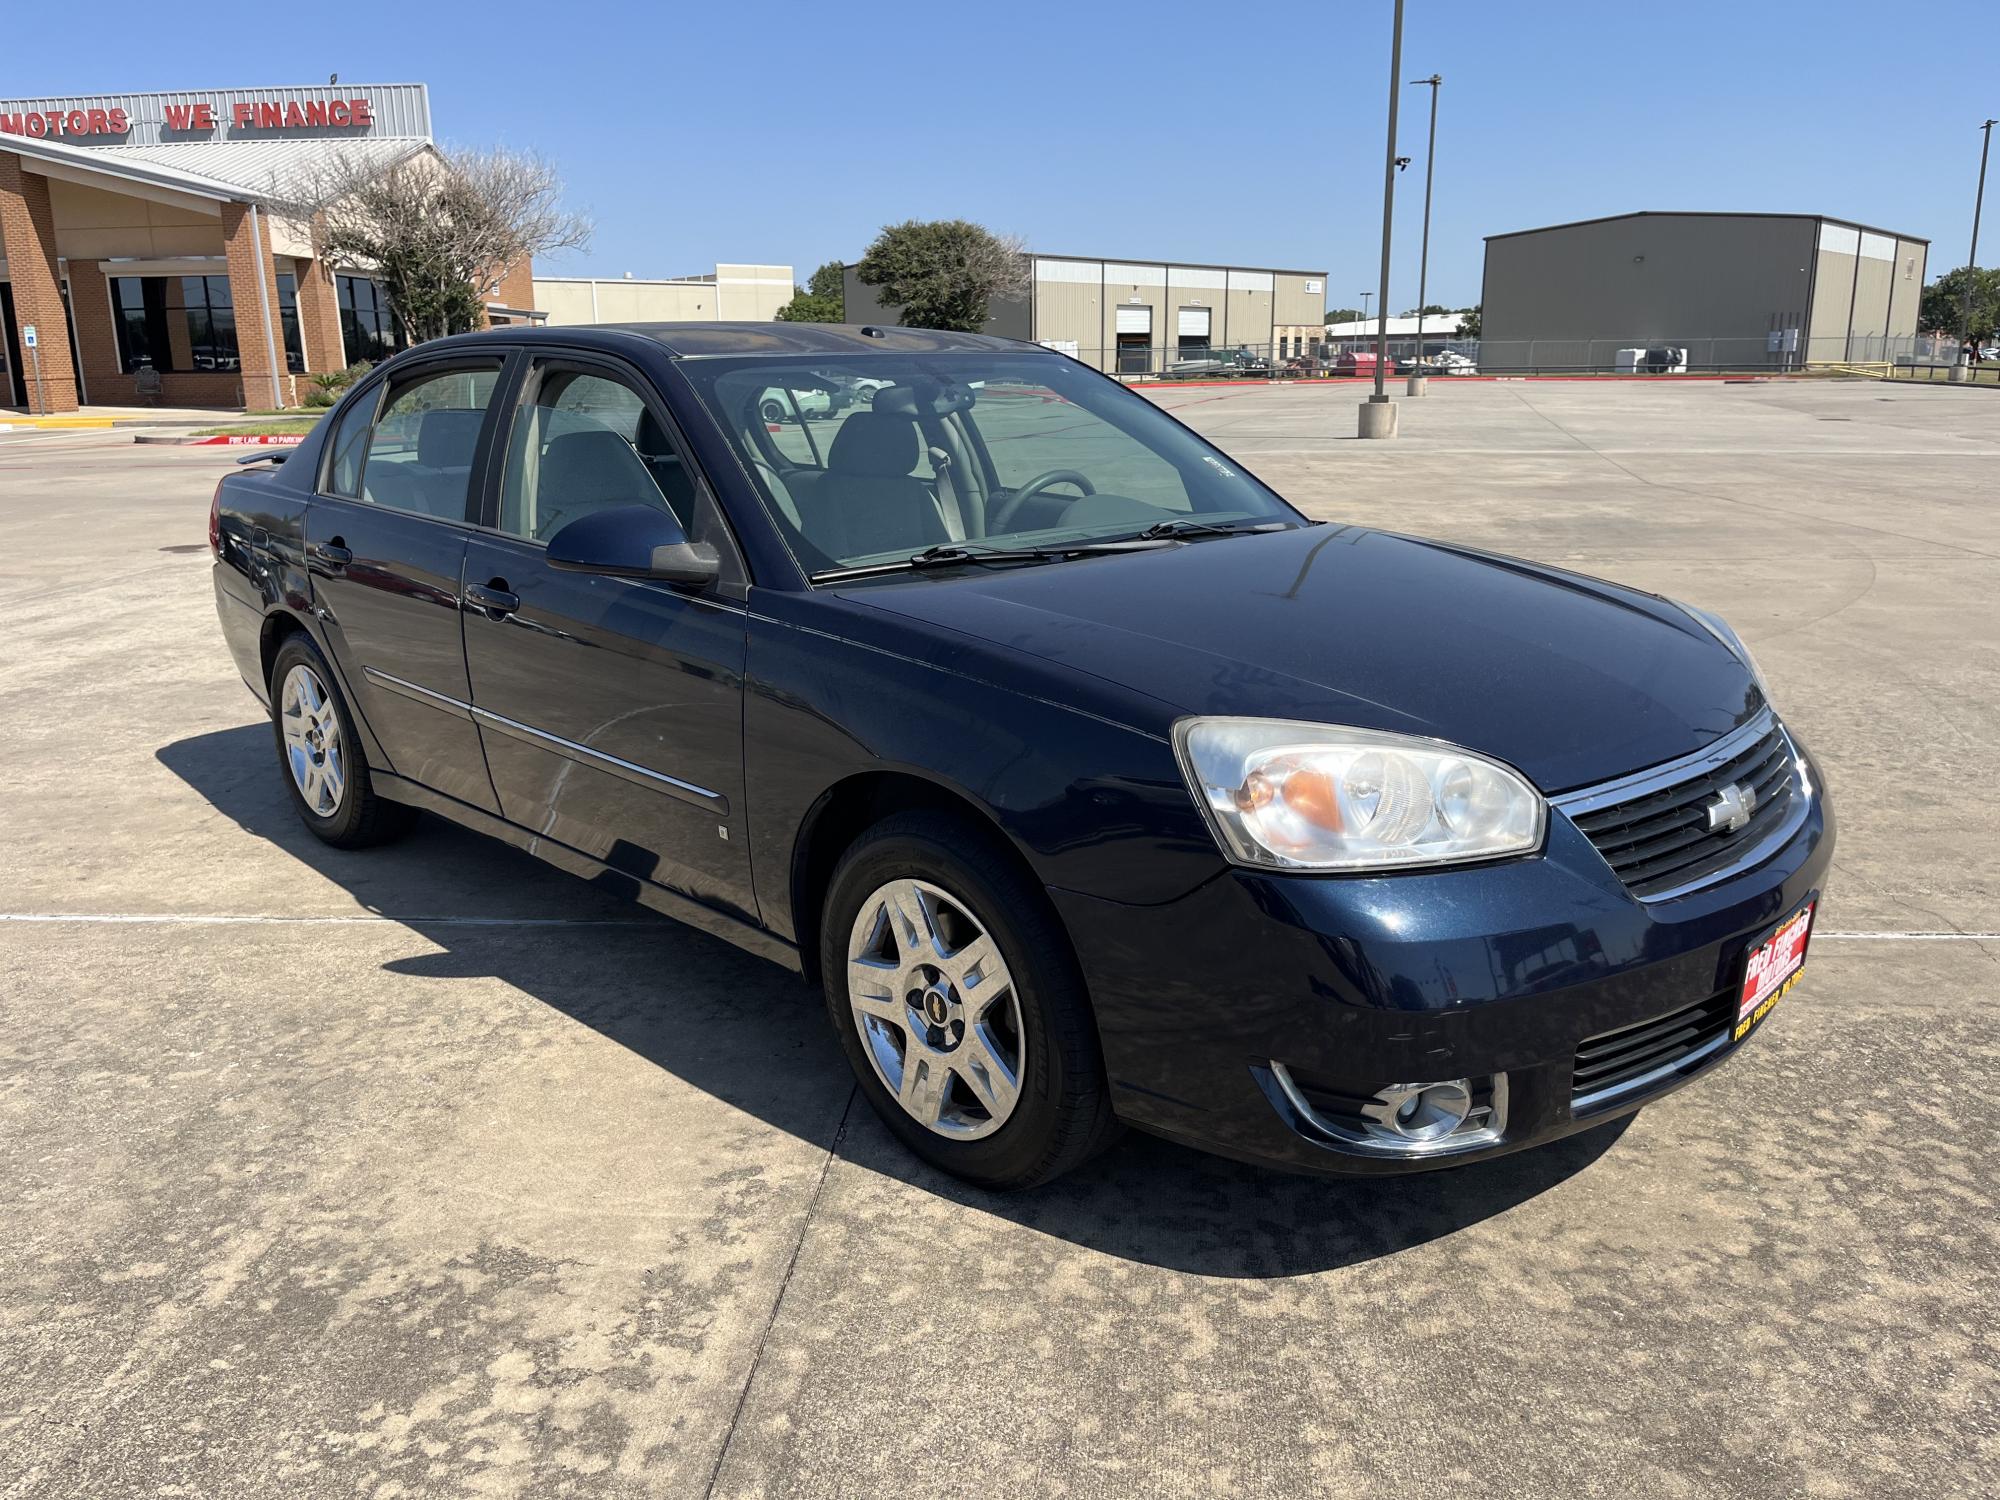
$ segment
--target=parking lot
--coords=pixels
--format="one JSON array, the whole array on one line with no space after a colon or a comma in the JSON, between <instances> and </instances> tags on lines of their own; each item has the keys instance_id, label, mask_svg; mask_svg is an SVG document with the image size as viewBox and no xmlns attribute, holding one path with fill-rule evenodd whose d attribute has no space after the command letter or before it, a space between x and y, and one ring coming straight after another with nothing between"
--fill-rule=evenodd
<instances>
[{"instance_id":1,"label":"parking lot","mask_svg":"<svg viewBox=\"0 0 2000 1500\"><path fill-rule=\"evenodd\" d=\"M204 519L227 450L139 447L119 433L0 434L0 1362L0 1497L207 1496L1881 1496L1985 1493L2000 1461L2000 549L2000 392L1866 383L1433 382L1392 444L1354 441L1356 386L1185 386L1153 395L1314 514L1443 537L1611 577L1724 611L1758 654L1782 711L1824 761L1841 822L1839 853L1805 976L1740 1058L1632 1118L1541 1151L1439 1174L1351 1184L1279 1176L1136 1136L1048 1190L993 1198L917 1167L858 1100L814 995L781 971L442 822L374 853L331 852L295 823L260 712L236 676L213 619Z\"/></svg>"}]
</instances>

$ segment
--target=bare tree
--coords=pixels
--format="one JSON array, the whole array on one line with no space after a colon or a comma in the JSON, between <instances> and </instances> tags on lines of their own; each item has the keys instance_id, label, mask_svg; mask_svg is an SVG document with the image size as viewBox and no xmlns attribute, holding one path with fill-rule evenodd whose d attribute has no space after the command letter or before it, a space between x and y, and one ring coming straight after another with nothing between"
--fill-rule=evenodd
<instances>
[{"instance_id":1,"label":"bare tree","mask_svg":"<svg viewBox=\"0 0 2000 1500\"><path fill-rule=\"evenodd\" d=\"M561 207L561 182L553 166L534 154L497 150L444 153L426 150L383 168L363 155L342 153L271 184L274 209L308 226L316 257L325 262L350 264L378 275L412 343L484 326L484 303L511 268L534 257L588 244L590 221Z\"/></svg>"}]
</instances>

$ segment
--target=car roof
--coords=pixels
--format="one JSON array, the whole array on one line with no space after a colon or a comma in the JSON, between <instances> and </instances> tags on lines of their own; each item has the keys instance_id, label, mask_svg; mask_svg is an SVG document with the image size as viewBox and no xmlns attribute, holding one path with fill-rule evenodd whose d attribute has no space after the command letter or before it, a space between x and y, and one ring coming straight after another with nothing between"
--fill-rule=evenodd
<instances>
[{"instance_id":1,"label":"car roof","mask_svg":"<svg viewBox=\"0 0 2000 1500\"><path fill-rule=\"evenodd\" d=\"M435 341L422 346L428 350L477 345L502 337L511 341L615 348L636 337L653 341L675 358L770 355L778 356L975 351L1041 352L1041 346L991 335L884 325L846 325L776 322L646 322L528 327L510 325Z\"/></svg>"}]
</instances>

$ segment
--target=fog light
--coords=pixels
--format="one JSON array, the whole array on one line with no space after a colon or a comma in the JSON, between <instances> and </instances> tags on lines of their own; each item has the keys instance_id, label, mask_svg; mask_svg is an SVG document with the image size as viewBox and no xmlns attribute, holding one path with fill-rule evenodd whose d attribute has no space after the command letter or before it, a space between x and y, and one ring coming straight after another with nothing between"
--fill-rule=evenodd
<instances>
[{"instance_id":1,"label":"fog light","mask_svg":"<svg viewBox=\"0 0 2000 1500\"><path fill-rule=\"evenodd\" d=\"M1381 1138L1411 1142L1435 1141L1450 1135L1465 1122L1473 1107L1470 1079L1459 1079L1441 1082L1397 1084L1381 1088L1360 1112L1368 1122L1368 1132Z\"/></svg>"}]
</instances>

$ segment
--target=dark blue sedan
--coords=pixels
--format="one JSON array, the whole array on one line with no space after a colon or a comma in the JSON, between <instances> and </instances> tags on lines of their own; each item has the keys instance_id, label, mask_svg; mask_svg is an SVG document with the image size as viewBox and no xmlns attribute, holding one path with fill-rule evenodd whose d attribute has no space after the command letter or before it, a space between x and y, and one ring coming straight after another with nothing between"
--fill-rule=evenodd
<instances>
[{"instance_id":1,"label":"dark blue sedan","mask_svg":"<svg viewBox=\"0 0 2000 1500\"><path fill-rule=\"evenodd\" d=\"M1068 357L1001 339L896 328L701 324L498 331L429 343L374 370L285 461L225 477L210 521L219 616L242 675L271 712L277 765L307 827L336 847L380 843L424 809L482 831L797 970L819 986L863 1093L913 1152L978 1184L1019 1188L1049 1180L1102 1148L1121 1122L1258 1162L1339 1174L1403 1171L1509 1152L1627 1113L1732 1055L1798 978L1834 839L1820 772L1775 712L1749 652L1718 617L1650 594L1467 548L1307 519L1232 459L1135 394Z\"/></svg>"}]
</instances>

